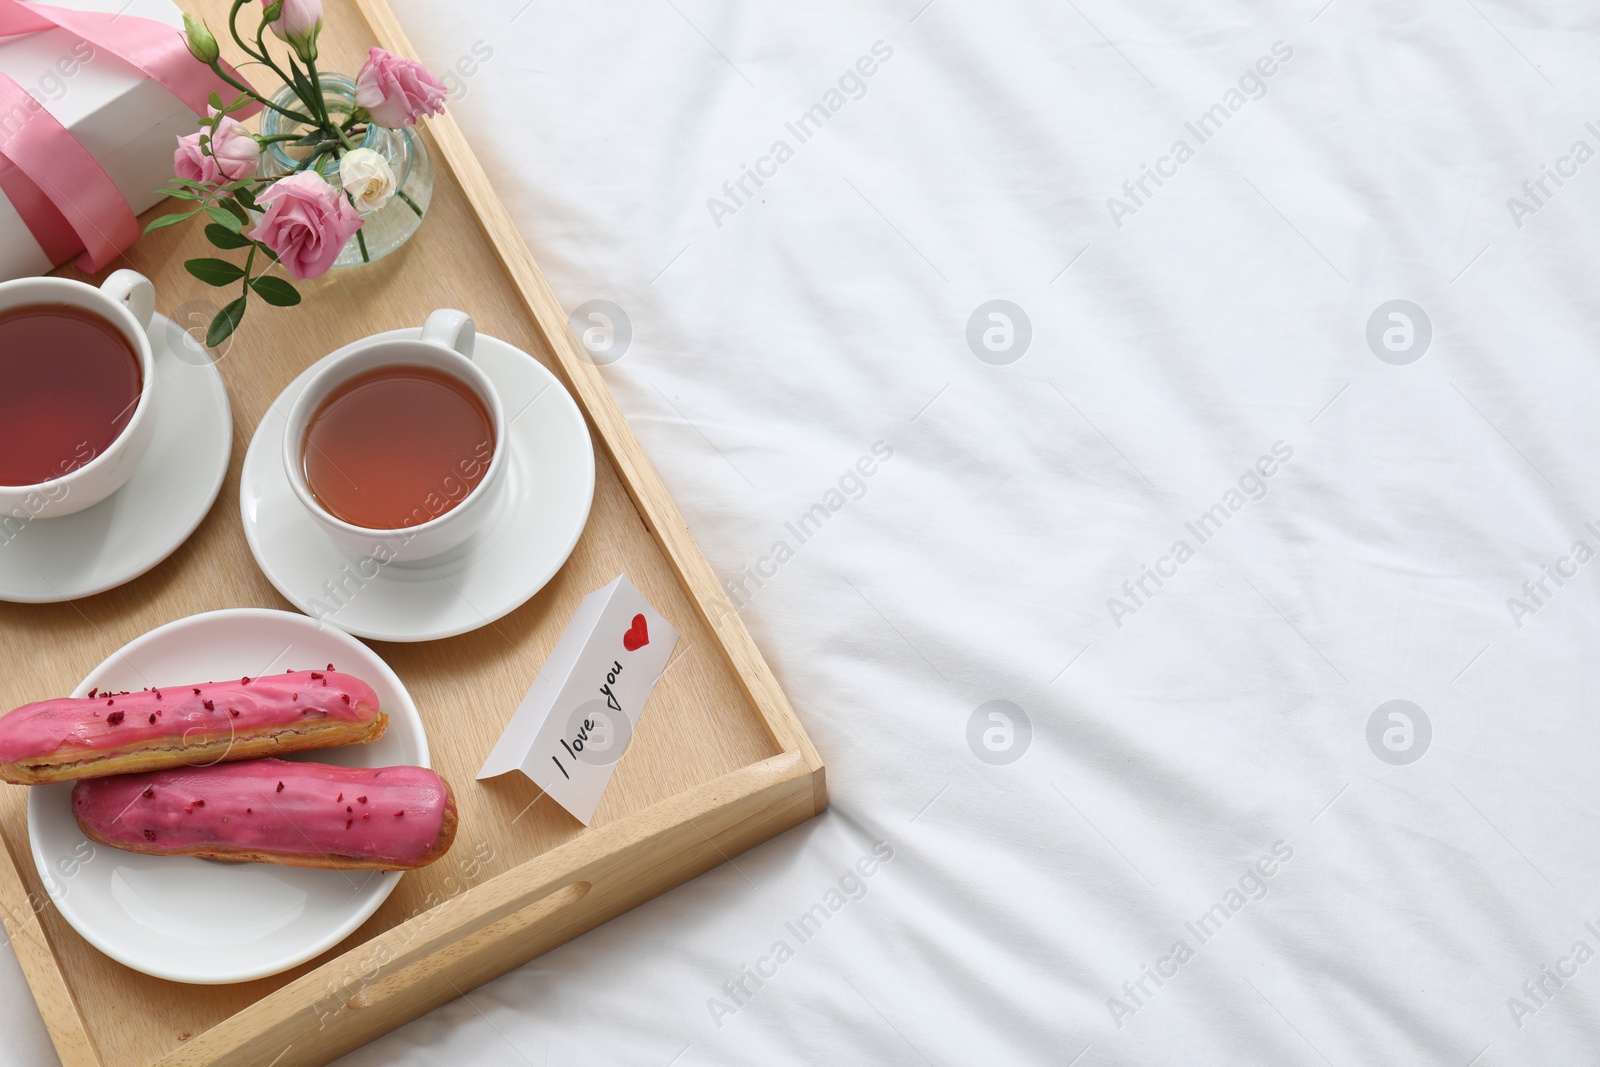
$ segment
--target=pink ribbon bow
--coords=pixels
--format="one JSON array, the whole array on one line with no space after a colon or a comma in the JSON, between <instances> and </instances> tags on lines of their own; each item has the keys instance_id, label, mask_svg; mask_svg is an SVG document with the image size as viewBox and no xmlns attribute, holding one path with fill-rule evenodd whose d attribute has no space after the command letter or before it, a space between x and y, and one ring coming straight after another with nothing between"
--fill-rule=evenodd
<instances>
[{"instance_id":1,"label":"pink ribbon bow","mask_svg":"<svg viewBox=\"0 0 1600 1067\"><path fill-rule=\"evenodd\" d=\"M141 235L134 211L105 171L76 138L14 80L0 72L0 188L53 263L61 263L82 249L77 265L91 273L102 269ZM0 39L61 28L82 39L98 50L117 56L170 91L198 115L204 116L213 90L230 100L235 91L189 53L183 36L168 25L142 18L25 4L17 0L0 0ZM244 117L260 108L254 105L237 115Z\"/></svg>"}]
</instances>

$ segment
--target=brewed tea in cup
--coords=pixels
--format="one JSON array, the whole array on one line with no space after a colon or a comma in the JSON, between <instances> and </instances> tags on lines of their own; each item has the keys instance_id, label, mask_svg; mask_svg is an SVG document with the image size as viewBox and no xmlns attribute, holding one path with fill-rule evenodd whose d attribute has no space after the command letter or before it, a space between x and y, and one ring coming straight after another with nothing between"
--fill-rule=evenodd
<instances>
[{"instance_id":1,"label":"brewed tea in cup","mask_svg":"<svg viewBox=\"0 0 1600 1067\"><path fill-rule=\"evenodd\" d=\"M100 288L62 278L29 278L0 283L0 511L39 519L70 514L100 502L124 484L144 455L154 430L155 391L153 357L145 331L154 313L154 292L148 280L132 270L118 270Z\"/></svg>"},{"instance_id":2,"label":"brewed tea in cup","mask_svg":"<svg viewBox=\"0 0 1600 1067\"><path fill-rule=\"evenodd\" d=\"M430 316L419 339L368 338L322 363L289 412L283 445L284 468L297 498L322 528L344 546L386 562L427 558L459 545L492 516L503 480L504 420L500 398L488 376L471 360L474 326L466 313L444 308Z\"/></svg>"}]
</instances>

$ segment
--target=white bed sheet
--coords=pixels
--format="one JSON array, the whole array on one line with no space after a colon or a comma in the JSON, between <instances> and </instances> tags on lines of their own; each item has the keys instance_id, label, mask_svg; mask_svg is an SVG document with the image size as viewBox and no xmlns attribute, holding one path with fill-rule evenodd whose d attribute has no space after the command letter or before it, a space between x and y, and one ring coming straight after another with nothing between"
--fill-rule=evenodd
<instances>
[{"instance_id":1,"label":"white bed sheet","mask_svg":"<svg viewBox=\"0 0 1600 1067\"><path fill-rule=\"evenodd\" d=\"M1600 827L1595 817L1600 564L1594 274L1600 166L1574 145L1600 150L1595 21L1582 6L1477 0L1266 4L709 3L703 0L452 5L396 0L402 22L435 68L459 67L453 106L566 306L607 299L626 311L632 340L604 373L829 763L829 813L345 1058L346 1064L926 1064L1552 1064L1588 1063L1600 1038ZM0 971L5 1064L43 1062L48 1048L8 954ZM967 324L992 299L1023 308L1032 339L985 348ZM1368 319L1390 300L1412 301L1409 351L1404 320ZM787 127L819 102L828 116L804 141ZM765 184L724 191L759 163Z\"/></svg>"}]
</instances>

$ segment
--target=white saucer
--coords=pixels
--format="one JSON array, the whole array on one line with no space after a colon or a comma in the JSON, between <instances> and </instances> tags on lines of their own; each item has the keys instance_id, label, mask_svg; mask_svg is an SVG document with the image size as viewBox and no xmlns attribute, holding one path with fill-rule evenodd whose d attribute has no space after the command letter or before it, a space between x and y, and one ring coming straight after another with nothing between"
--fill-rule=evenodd
<instances>
[{"instance_id":1,"label":"white saucer","mask_svg":"<svg viewBox=\"0 0 1600 1067\"><path fill-rule=\"evenodd\" d=\"M18 528L0 523L0 600L31 603L64 601L99 593L132 580L160 563L190 536L215 502L227 469L232 443L231 411L222 378L212 362L169 320L157 314L148 329L158 384L155 434L145 456L128 482L109 498L81 512L57 518L28 520Z\"/></svg>"},{"instance_id":2,"label":"white saucer","mask_svg":"<svg viewBox=\"0 0 1600 1067\"><path fill-rule=\"evenodd\" d=\"M81 833L70 807L72 782L33 787L28 797L28 825L32 852L42 883L64 919L96 948L128 967L162 979L197 984L222 984L253 980L291 968L335 946L371 916L397 885L402 872L320 870L143 855L93 844ZM371 684L390 720L385 735L376 742L300 753L288 758L348 766L428 765L428 746L417 708L399 678L374 652L336 628L291 612L263 609L226 609L178 619L134 639L90 672L71 695L81 697L92 687L121 691L322 667L329 663Z\"/></svg>"},{"instance_id":3,"label":"white saucer","mask_svg":"<svg viewBox=\"0 0 1600 1067\"><path fill-rule=\"evenodd\" d=\"M243 524L250 548L265 575L286 598L308 614L368 639L402 642L435 640L475 630L516 609L540 590L568 558L587 521L595 484L594 450L582 414L562 384L535 359L506 342L479 333L473 357L499 390L509 424L510 462L501 512L464 544L440 556L414 562L381 563L342 549L322 532L292 493L282 462L282 438L289 409L321 362L307 369L278 396L256 430L244 460L240 491ZM385 338L417 338L421 330L413 328L376 335Z\"/></svg>"}]
</instances>

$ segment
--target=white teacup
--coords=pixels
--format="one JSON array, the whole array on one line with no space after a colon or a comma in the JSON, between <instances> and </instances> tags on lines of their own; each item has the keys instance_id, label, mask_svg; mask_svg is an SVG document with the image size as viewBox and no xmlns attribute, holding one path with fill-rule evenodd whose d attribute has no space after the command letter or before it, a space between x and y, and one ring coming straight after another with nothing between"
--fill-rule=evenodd
<instances>
[{"instance_id":1,"label":"white teacup","mask_svg":"<svg viewBox=\"0 0 1600 1067\"><path fill-rule=\"evenodd\" d=\"M44 304L66 305L87 311L116 327L130 344L141 366L141 392L131 417L118 436L100 454L58 478L28 486L0 486L0 513L29 519L65 516L93 506L117 491L131 477L148 448L155 431L156 380L151 349L146 331L155 310L154 290L149 280L135 271L124 269L112 273L99 288L74 280L51 277L32 277L0 282L0 314L24 306Z\"/></svg>"},{"instance_id":2,"label":"white teacup","mask_svg":"<svg viewBox=\"0 0 1600 1067\"><path fill-rule=\"evenodd\" d=\"M386 563L424 559L457 547L494 516L504 486L506 465L506 427L502 403L493 382L472 359L475 330L471 317L459 310L441 309L429 315L419 339L370 338L351 346L321 366L288 411L282 454L287 479L300 503L329 536L348 550ZM304 444L307 425L324 400L351 378L384 366L423 366L446 373L472 389L489 412L493 430L493 454L483 479L465 496L451 502L449 487L441 487L440 501L454 504L423 523L396 529L373 529L352 524L333 515L317 501L305 479Z\"/></svg>"}]
</instances>

